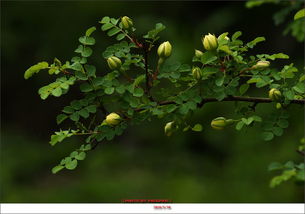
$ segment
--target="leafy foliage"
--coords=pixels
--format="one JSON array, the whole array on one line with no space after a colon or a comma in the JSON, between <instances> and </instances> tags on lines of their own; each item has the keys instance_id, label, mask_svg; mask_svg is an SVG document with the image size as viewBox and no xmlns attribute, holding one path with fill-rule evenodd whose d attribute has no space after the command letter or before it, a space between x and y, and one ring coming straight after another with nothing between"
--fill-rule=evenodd
<instances>
[{"instance_id":1,"label":"leafy foliage","mask_svg":"<svg viewBox=\"0 0 305 214\"><path fill-rule=\"evenodd\" d=\"M159 44L160 34L166 27L160 23L141 37L136 36L134 27L124 29L120 18L111 18L107 16L100 20L101 28L109 37L114 37L118 42L107 47L101 55L109 66L108 57L116 57L118 62L105 73L97 72L96 66L88 64L88 58L92 55L96 41L92 34L96 31L96 27L92 27L86 30L85 34L79 38L79 44L72 59L63 64L57 59L50 65L46 62L39 63L29 68L25 73L25 80L43 69L49 69L49 75L58 75L55 81L39 89L40 97L44 100L51 95L57 97L67 93L71 85L78 84L81 98L70 102L56 118L57 124L69 125L70 129L57 132L51 136L50 144L54 146L72 136L84 137L82 145L68 156L62 159L59 164L52 169L53 174L65 169L72 170L76 168L80 160L84 160L88 152L96 147L101 141L111 141L117 136L122 135L127 126L151 120L156 117L164 121L166 135L170 136L174 131L185 131L204 132L206 126L202 123L190 124L186 121L194 112L203 107L205 103L214 102L234 101L236 108L236 119L227 119L223 117L215 122L222 129L233 124L238 131L258 125L262 131L262 138L267 141L271 140L276 136L281 136L289 124L289 106L294 103L304 103L305 91L304 83L305 78L292 63L285 65L281 68L276 68L270 61L279 60L286 60L290 57L283 53L267 54L251 54L250 50L265 41L265 37L258 37L248 42L242 41L242 31L237 31L231 35L227 32L215 37L216 49L206 51L202 50L187 63L167 59L171 52L164 58L155 47ZM292 177L298 177L298 170L302 170L302 165L295 165L285 171L272 182L272 187ZM255 110L258 103L269 103L284 106L269 113L258 114ZM276 89L282 93L278 100L267 98L269 89ZM262 97L251 97L251 92L259 90L266 95ZM157 65L149 64L151 57L158 57ZM196 77L192 72L195 66L197 70Z\"/></svg>"},{"instance_id":2,"label":"leafy foliage","mask_svg":"<svg viewBox=\"0 0 305 214\"><path fill-rule=\"evenodd\" d=\"M277 25L284 23L286 19L291 20L287 25L283 33L286 36L289 32L294 37L300 42L304 41L305 30L304 25L305 19L303 18L305 15L305 9L300 9L304 3L305 2L299 1L290 1L270 0L249 0L245 3L247 8L251 8L263 5L264 4L269 3L273 4L280 5L282 6L280 10L276 12L273 16L274 23Z\"/></svg>"}]
</instances>

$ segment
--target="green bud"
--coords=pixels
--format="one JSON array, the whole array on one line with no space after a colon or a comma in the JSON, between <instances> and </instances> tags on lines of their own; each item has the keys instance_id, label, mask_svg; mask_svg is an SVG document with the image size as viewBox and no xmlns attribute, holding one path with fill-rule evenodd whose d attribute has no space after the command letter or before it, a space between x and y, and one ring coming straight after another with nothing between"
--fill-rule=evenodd
<instances>
[{"instance_id":1,"label":"green bud","mask_svg":"<svg viewBox=\"0 0 305 214\"><path fill-rule=\"evenodd\" d=\"M167 58L171 55L172 49L172 47L169 41L165 41L167 42L164 42L161 44L160 45L158 48L157 52L160 58Z\"/></svg>"},{"instance_id":2,"label":"green bud","mask_svg":"<svg viewBox=\"0 0 305 214\"><path fill-rule=\"evenodd\" d=\"M120 59L118 57L112 56L108 58L107 61L109 68L113 70L118 69L120 68L122 63Z\"/></svg>"},{"instance_id":3,"label":"green bud","mask_svg":"<svg viewBox=\"0 0 305 214\"><path fill-rule=\"evenodd\" d=\"M115 113L110 113L110 114L106 116L106 120L105 121L107 124L112 126L117 125L120 123L121 119L120 115L119 115Z\"/></svg>"},{"instance_id":4,"label":"green bud","mask_svg":"<svg viewBox=\"0 0 305 214\"><path fill-rule=\"evenodd\" d=\"M269 67L270 63L269 61L265 61L261 60L262 61L259 61L256 63L257 64L251 67L255 69L261 68L265 68Z\"/></svg>"},{"instance_id":5,"label":"green bud","mask_svg":"<svg viewBox=\"0 0 305 214\"><path fill-rule=\"evenodd\" d=\"M174 121L170 121L172 122L169 122L165 125L164 130L166 136L171 136L174 130L175 131L177 128L177 126Z\"/></svg>"},{"instance_id":6,"label":"green bud","mask_svg":"<svg viewBox=\"0 0 305 214\"><path fill-rule=\"evenodd\" d=\"M230 125L235 122L236 122L235 120L231 119L227 119L223 117L218 117L214 119L211 122L211 127L214 129L219 130L223 130L226 126Z\"/></svg>"},{"instance_id":7,"label":"green bud","mask_svg":"<svg viewBox=\"0 0 305 214\"><path fill-rule=\"evenodd\" d=\"M281 103L276 103L276 109L281 109L282 107Z\"/></svg>"},{"instance_id":8,"label":"green bud","mask_svg":"<svg viewBox=\"0 0 305 214\"><path fill-rule=\"evenodd\" d=\"M192 72L193 77L198 80L201 79L202 75L201 70L199 67L193 67Z\"/></svg>"},{"instance_id":9,"label":"green bud","mask_svg":"<svg viewBox=\"0 0 305 214\"><path fill-rule=\"evenodd\" d=\"M282 95L280 91L278 89L274 88L273 88L269 90L269 97L272 101L276 101L280 100Z\"/></svg>"},{"instance_id":10,"label":"green bud","mask_svg":"<svg viewBox=\"0 0 305 214\"><path fill-rule=\"evenodd\" d=\"M203 45L206 50L210 51L212 50L216 50L218 46L218 42L216 36L209 33L209 34L204 36L202 40Z\"/></svg>"},{"instance_id":11,"label":"green bud","mask_svg":"<svg viewBox=\"0 0 305 214\"><path fill-rule=\"evenodd\" d=\"M203 54L203 52L199 50L195 49L195 55L197 58L201 58L201 57Z\"/></svg>"},{"instance_id":12,"label":"green bud","mask_svg":"<svg viewBox=\"0 0 305 214\"><path fill-rule=\"evenodd\" d=\"M126 30L131 28L133 26L133 22L132 19L128 18L130 17L124 16L121 18L121 21L123 29L127 29Z\"/></svg>"}]
</instances>

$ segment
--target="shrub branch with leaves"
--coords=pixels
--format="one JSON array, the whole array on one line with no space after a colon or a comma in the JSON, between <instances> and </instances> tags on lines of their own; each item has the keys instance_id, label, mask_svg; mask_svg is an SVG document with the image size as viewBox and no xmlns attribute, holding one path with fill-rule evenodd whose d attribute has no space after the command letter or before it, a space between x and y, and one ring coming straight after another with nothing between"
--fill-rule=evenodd
<instances>
[{"instance_id":1,"label":"shrub branch with leaves","mask_svg":"<svg viewBox=\"0 0 305 214\"><path fill-rule=\"evenodd\" d=\"M178 61L168 60L175 48L169 41L159 42L160 38L159 34L166 28L162 23L156 24L154 28L141 37L136 35L133 20L126 16L117 19L105 17L100 21L101 29L110 37L114 37L118 42L106 48L102 55L109 68L107 72L103 73L93 65L89 64L89 58L93 52L93 48L96 42L92 34L96 31L96 27L89 28L79 40L80 44L74 52L78 55L63 63L56 57L53 63L41 62L29 68L24 75L25 80L42 70L48 70L48 74L57 76L55 81L39 89L38 93L43 101L51 96L59 97L67 93L72 86L79 85L81 99L73 100L69 105L64 107L56 119L58 124L67 123L71 128L58 131L51 136L50 144L53 146L72 136L84 137L84 143L67 157L62 159L52 170L53 174L65 168L71 170L77 167L78 161L84 160L88 151L92 150L102 141L111 141L116 136L121 135L129 125L137 124L155 117L162 119L165 124L164 129L165 133L168 137L177 131L202 131L203 127L199 120L197 124L188 124L185 119L191 116L193 112L204 107L205 103L234 101L236 108L236 118L230 119L220 116L211 121L211 127L221 131L229 126L234 126L238 130L258 124L262 131L263 140L270 140L283 134L283 130L288 127L289 108L291 104L305 104L305 75L298 73L298 69L291 63L279 69L274 67L272 61L280 59L289 59L287 55L282 53L249 55L248 51L254 48L257 43L265 41L265 37L259 37L247 43L239 39L242 34L239 30L229 37L229 33L223 33L217 37L211 33L202 37L203 50L195 50L194 57L187 63L182 63ZM272 115L257 115L256 106L262 103L269 103L275 107ZM265 96L259 97L249 96L250 92L257 90L264 91Z\"/></svg>"}]
</instances>

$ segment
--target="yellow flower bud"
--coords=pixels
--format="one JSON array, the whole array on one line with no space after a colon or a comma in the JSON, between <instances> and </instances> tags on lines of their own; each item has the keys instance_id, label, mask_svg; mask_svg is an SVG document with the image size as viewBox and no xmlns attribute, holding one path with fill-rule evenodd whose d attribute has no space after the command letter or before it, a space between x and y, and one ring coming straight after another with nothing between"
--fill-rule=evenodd
<instances>
[{"instance_id":1,"label":"yellow flower bud","mask_svg":"<svg viewBox=\"0 0 305 214\"><path fill-rule=\"evenodd\" d=\"M201 57L203 54L203 52L199 50L195 49L195 56L199 58L201 58Z\"/></svg>"},{"instance_id":2,"label":"yellow flower bud","mask_svg":"<svg viewBox=\"0 0 305 214\"><path fill-rule=\"evenodd\" d=\"M218 117L214 119L211 121L211 127L214 129L219 130L223 130L226 126L227 125L226 122L226 118L222 117Z\"/></svg>"},{"instance_id":3,"label":"yellow flower bud","mask_svg":"<svg viewBox=\"0 0 305 214\"><path fill-rule=\"evenodd\" d=\"M202 40L203 45L206 50L210 51L212 50L216 50L218 46L218 42L216 36L209 33L209 34L204 36Z\"/></svg>"},{"instance_id":4,"label":"yellow flower bud","mask_svg":"<svg viewBox=\"0 0 305 214\"><path fill-rule=\"evenodd\" d=\"M277 109L281 109L282 107L281 103L276 103L276 107Z\"/></svg>"},{"instance_id":5,"label":"yellow flower bud","mask_svg":"<svg viewBox=\"0 0 305 214\"><path fill-rule=\"evenodd\" d=\"M265 61L261 60L262 61L259 61L256 63L257 64L251 67L255 69L261 68L265 68L269 67L270 63L269 61Z\"/></svg>"},{"instance_id":6,"label":"yellow flower bud","mask_svg":"<svg viewBox=\"0 0 305 214\"><path fill-rule=\"evenodd\" d=\"M105 120L107 124L112 126L116 125L120 123L121 119L120 115L119 115L115 113L110 113L110 114L106 116L106 120Z\"/></svg>"},{"instance_id":7,"label":"yellow flower bud","mask_svg":"<svg viewBox=\"0 0 305 214\"><path fill-rule=\"evenodd\" d=\"M199 67L194 67L192 70L192 74L194 78L198 80L201 79L202 75L201 70Z\"/></svg>"},{"instance_id":8,"label":"yellow flower bud","mask_svg":"<svg viewBox=\"0 0 305 214\"><path fill-rule=\"evenodd\" d=\"M131 28L133 26L133 22L132 19L128 18L130 17L124 16L121 18L121 21L123 29L127 29L126 30Z\"/></svg>"},{"instance_id":9,"label":"yellow flower bud","mask_svg":"<svg viewBox=\"0 0 305 214\"><path fill-rule=\"evenodd\" d=\"M282 95L280 91L278 89L274 88L273 88L269 90L269 97L272 101L276 101L280 100Z\"/></svg>"},{"instance_id":10,"label":"yellow flower bud","mask_svg":"<svg viewBox=\"0 0 305 214\"><path fill-rule=\"evenodd\" d=\"M171 136L173 132L177 127L178 126L176 126L174 121L170 121L172 122L169 122L165 125L164 130L166 136Z\"/></svg>"},{"instance_id":11,"label":"yellow flower bud","mask_svg":"<svg viewBox=\"0 0 305 214\"><path fill-rule=\"evenodd\" d=\"M160 45L158 48L157 52L160 58L166 58L170 56L172 51L172 47L169 41L165 41L167 42L164 42L161 44Z\"/></svg>"},{"instance_id":12,"label":"yellow flower bud","mask_svg":"<svg viewBox=\"0 0 305 214\"><path fill-rule=\"evenodd\" d=\"M108 58L107 61L109 68L113 70L120 68L122 63L120 59L118 57L112 56Z\"/></svg>"}]
</instances>

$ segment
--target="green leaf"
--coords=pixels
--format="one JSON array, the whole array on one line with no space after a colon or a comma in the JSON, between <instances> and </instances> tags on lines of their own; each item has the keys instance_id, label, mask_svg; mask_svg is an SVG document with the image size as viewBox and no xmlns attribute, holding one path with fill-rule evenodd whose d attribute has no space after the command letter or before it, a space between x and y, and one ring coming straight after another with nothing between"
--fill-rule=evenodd
<instances>
[{"instance_id":1,"label":"green leaf","mask_svg":"<svg viewBox=\"0 0 305 214\"><path fill-rule=\"evenodd\" d=\"M93 90L93 88L90 84L86 82L87 83L84 83L80 85L80 89L81 91L87 93L85 92L89 92Z\"/></svg>"},{"instance_id":2,"label":"green leaf","mask_svg":"<svg viewBox=\"0 0 305 214\"><path fill-rule=\"evenodd\" d=\"M274 54L269 57L271 59L289 59L289 56L285 54L281 53L277 53L279 54Z\"/></svg>"},{"instance_id":3,"label":"green leaf","mask_svg":"<svg viewBox=\"0 0 305 214\"><path fill-rule=\"evenodd\" d=\"M84 118L88 118L89 117L89 113L87 109L85 108L81 109L79 112L78 110L78 114Z\"/></svg>"},{"instance_id":4,"label":"green leaf","mask_svg":"<svg viewBox=\"0 0 305 214\"><path fill-rule=\"evenodd\" d=\"M73 121L78 121L79 119L79 114L76 112L75 112L68 117Z\"/></svg>"},{"instance_id":5,"label":"green leaf","mask_svg":"<svg viewBox=\"0 0 305 214\"><path fill-rule=\"evenodd\" d=\"M118 23L119 19L111 18L110 21L112 24L116 25Z\"/></svg>"},{"instance_id":6,"label":"green leaf","mask_svg":"<svg viewBox=\"0 0 305 214\"><path fill-rule=\"evenodd\" d=\"M65 109L61 110L65 113L66 113L70 114L74 112L74 110L71 106L67 106L63 108Z\"/></svg>"},{"instance_id":7,"label":"green leaf","mask_svg":"<svg viewBox=\"0 0 305 214\"><path fill-rule=\"evenodd\" d=\"M109 36L112 36L120 32L121 30L118 28L113 28L107 32L108 37Z\"/></svg>"},{"instance_id":8,"label":"green leaf","mask_svg":"<svg viewBox=\"0 0 305 214\"><path fill-rule=\"evenodd\" d=\"M301 82L299 82L295 87L294 85L293 90L301 94L304 94L305 92L305 84Z\"/></svg>"},{"instance_id":9,"label":"green leaf","mask_svg":"<svg viewBox=\"0 0 305 214\"><path fill-rule=\"evenodd\" d=\"M283 169L283 165L280 163L276 162L272 162L268 167L268 171L272 171L276 170Z\"/></svg>"},{"instance_id":10,"label":"green leaf","mask_svg":"<svg viewBox=\"0 0 305 214\"><path fill-rule=\"evenodd\" d=\"M287 128L289 126L289 122L288 121L284 119L280 119L277 123L279 127L283 128Z\"/></svg>"},{"instance_id":11,"label":"green leaf","mask_svg":"<svg viewBox=\"0 0 305 214\"><path fill-rule=\"evenodd\" d=\"M110 95L114 93L114 87L107 87L109 88L105 88L104 92L106 92L104 93Z\"/></svg>"},{"instance_id":12,"label":"green leaf","mask_svg":"<svg viewBox=\"0 0 305 214\"><path fill-rule=\"evenodd\" d=\"M62 95L62 89L59 87L58 87L53 90L51 91L53 92L51 92L53 96L58 97Z\"/></svg>"},{"instance_id":13,"label":"green leaf","mask_svg":"<svg viewBox=\"0 0 305 214\"><path fill-rule=\"evenodd\" d=\"M75 159L71 161L69 161L69 162L65 164L65 167L70 170L72 170L76 168L78 163L76 159Z\"/></svg>"},{"instance_id":14,"label":"green leaf","mask_svg":"<svg viewBox=\"0 0 305 214\"><path fill-rule=\"evenodd\" d=\"M74 108L76 110L80 110L82 106L82 104L79 100L75 100L70 103L72 108Z\"/></svg>"},{"instance_id":15,"label":"green leaf","mask_svg":"<svg viewBox=\"0 0 305 214\"><path fill-rule=\"evenodd\" d=\"M270 187L273 188L277 186L283 182L283 181L287 181L288 180L296 175L296 170L294 169L290 170L287 170L285 171L280 175L273 178L270 183Z\"/></svg>"},{"instance_id":16,"label":"green leaf","mask_svg":"<svg viewBox=\"0 0 305 214\"><path fill-rule=\"evenodd\" d=\"M38 64L32 66L25 71L24 76L25 79L29 79L32 75L39 72L40 70L48 68L48 66L49 66L47 62L41 62L37 63Z\"/></svg>"},{"instance_id":17,"label":"green leaf","mask_svg":"<svg viewBox=\"0 0 305 214\"><path fill-rule=\"evenodd\" d=\"M143 38L152 39L154 41L158 40L160 38L157 35L166 28L162 23L158 23L155 25L155 29L154 29L150 31L145 35L144 34Z\"/></svg>"},{"instance_id":18,"label":"green leaf","mask_svg":"<svg viewBox=\"0 0 305 214\"><path fill-rule=\"evenodd\" d=\"M209 51L204 53L203 54L201 57L201 62L204 64L208 64L216 60L217 59L217 55L216 57L212 52Z\"/></svg>"},{"instance_id":19,"label":"green leaf","mask_svg":"<svg viewBox=\"0 0 305 214\"><path fill-rule=\"evenodd\" d=\"M84 72L80 71L76 71L75 73L75 77L80 80L87 80L88 78L86 74Z\"/></svg>"},{"instance_id":20,"label":"green leaf","mask_svg":"<svg viewBox=\"0 0 305 214\"><path fill-rule=\"evenodd\" d=\"M228 45L221 45L223 46L219 46L218 49L219 50L221 50L230 55L232 54L232 52L229 47Z\"/></svg>"},{"instance_id":21,"label":"green leaf","mask_svg":"<svg viewBox=\"0 0 305 214\"><path fill-rule=\"evenodd\" d=\"M95 66L86 64L84 67L85 67L86 72L89 77L95 77L96 69L96 67Z\"/></svg>"},{"instance_id":22,"label":"green leaf","mask_svg":"<svg viewBox=\"0 0 305 214\"><path fill-rule=\"evenodd\" d=\"M249 84L245 84L241 85L239 89L240 95L242 95L246 93L249 88Z\"/></svg>"},{"instance_id":23,"label":"green leaf","mask_svg":"<svg viewBox=\"0 0 305 214\"><path fill-rule=\"evenodd\" d=\"M241 31L238 31L236 32L232 35L232 41L234 41L243 34L242 33Z\"/></svg>"},{"instance_id":24,"label":"green leaf","mask_svg":"<svg viewBox=\"0 0 305 214\"><path fill-rule=\"evenodd\" d=\"M96 109L97 109L96 105L89 105L91 106L87 106L86 108L88 112L92 113L96 113Z\"/></svg>"},{"instance_id":25,"label":"green leaf","mask_svg":"<svg viewBox=\"0 0 305 214\"><path fill-rule=\"evenodd\" d=\"M133 87L135 88L136 87L143 82L146 78L145 74L139 76L134 80Z\"/></svg>"},{"instance_id":26,"label":"green leaf","mask_svg":"<svg viewBox=\"0 0 305 214\"><path fill-rule=\"evenodd\" d=\"M220 76L215 80L215 84L218 86L222 86L224 82L225 77L226 76L222 75Z\"/></svg>"},{"instance_id":27,"label":"green leaf","mask_svg":"<svg viewBox=\"0 0 305 214\"><path fill-rule=\"evenodd\" d=\"M57 124L58 124L62 123L64 120L68 118L68 116L64 114L59 114L59 116L58 114L56 118Z\"/></svg>"},{"instance_id":28,"label":"green leaf","mask_svg":"<svg viewBox=\"0 0 305 214\"><path fill-rule=\"evenodd\" d=\"M244 122L243 121L239 121L236 125L235 129L236 127L236 130L240 131L238 130L241 130L244 125Z\"/></svg>"},{"instance_id":29,"label":"green leaf","mask_svg":"<svg viewBox=\"0 0 305 214\"><path fill-rule=\"evenodd\" d=\"M64 166L59 165L52 168L52 173L55 174L65 168Z\"/></svg>"},{"instance_id":30,"label":"green leaf","mask_svg":"<svg viewBox=\"0 0 305 214\"><path fill-rule=\"evenodd\" d=\"M73 133L77 132L75 131L71 132L68 130L64 131L55 132L55 134L51 135L51 139L49 143L53 146L59 142L62 142L65 138L73 136Z\"/></svg>"},{"instance_id":31,"label":"green leaf","mask_svg":"<svg viewBox=\"0 0 305 214\"><path fill-rule=\"evenodd\" d=\"M121 33L117 35L116 38L118 41L119 41L125 38L125 34Z\"/></svg>"},{"instance_id":32,"label":"green leaf","mask_svg":"<svg viewBox=\"0 0 305 214\"><path fill-rule=\"evenodd\" d=\"M193 131L200 132L204 129L203 128L201 124L196 124L192 129Z\"/></svg>"},{"instance_id":33,"label":"green leaf","mask_svg":"<svg viewBox=\"0 0 305 214\"><path fill-rule=\"evenodd\" d=\"M265 38L263 37L257 37L257 38L250 42L246 44L249 48L253 48L256 44L260 42L265 41Z\"/></svg>"},{"instance_id":34,"label":"green leaf","mask_svg":"<svg viewBox=\"0 0 305 214\"><path fill-rule=\"evenodd\" d=\"M262 134L262 138L266 141L270 141L271 140L275 137L274 136L272 132L263 132Z\"/></svg>"},{"instance_id":35,"label":"green leaf","mask_svg":"<svg viewBox=\"0 0 305 214\"><path fill-rule=\"evenodd\" d=\"M95 39L93 37L83 36L79 38L79 42L84 45L94 45L95 43Z\"/></svg>"},{"instance_id":36,"label":"green leaf","mask_svg":"<svg viewBox=\"0 0 305 214\"><path fill-rule=\"evenodd\" d=\"M93 51L92 50L90 47L85 47L82 53L80 54L84 57L88 57L91 56Z\"/></svg>"},{"instance_id":37,"label":"green leaf","mask_svg":"<svg viewBox=\"0 0 305 214\"><path fill-rule=\"evenodd\" d=\"M79 154L75 156L75 159L80 160L84 160L86 157L86 153L84 152L80 152Z\"/></svg>"},{"instance_id":38,"label":"green leaf","mask_svg":"<svg viewBox=\"0 0 305 214\"><path fill-rule=\"evenodd\" d=\"M294 20L295 20L305 17L305 8L304 8L300 10L294 15Z\"/></svg>"},{"instance_id":39,"label":"green leaf","mask_svg":"<svg viewBox=\"0 0 305 214\"><path fill-rule=\"evenodd\" d=\"M115 88L117 93L122 94L125 92L125 86L123 85L119 85L119 86Z\"/></svg>"},{"instance_id":40,"label":"green leaf","mask_svg":"<svg viewBox=\"0 0 305 214\"><path fill-rule=\"evenodd\" d=\"M96 29L96 27L92 27L88 29L87 28L86 34L85 32L86 37L90 37L90 36Z\"/></svg>"},{"instance_id":41,"label":"green leaf","mask_svg":"<svg viewBox=\"0 0 305 214\"><path fill-rule=\"evenodd\" d=\"M106 31L114 27L114 25L110 23L104 23L106 24L102 25L101 29L102 31Z\"/></svg>"},{"instance_id":42,"label":"green leaf","mask_svg":"<svg viewBox=\"0 0 305 214\"><path fill-rule=\"evenodd\" d=\"M258 122L262 122L262 118L260 116L254 115L252 117L254 121Z\"/></svg>"},{"instance_id":43,"label":"green leaf","mask_svg":"<svg viewBox=\"0 0 305 214\"><path fill-rule=\"evenodd\" d=\"M105 18L104 16L100 22L101 23L106 23L110 22L110 19L107 15Z\"/></svg>"},{"instance_id":44,"label":"green leaf","mask_svg":"<svg viewBox=\"0 0 305 214\"><path fill-rule=\"evenodd\" d=\"M283 129L280 127L273 127L272 130L273 134L277 136L281 136L283 133Z\"/></svg>"},{"instance_id":45,"label":"green leaf","mask_svg":"<svg viewBox=\"0 0 305 214\"><path fill-rule=\"evenodd\" d=\"M140 97L144 95L144 90L141 88L135 88L133 94L133 96L138 97Z\"/></svg>"}]
</instances>

